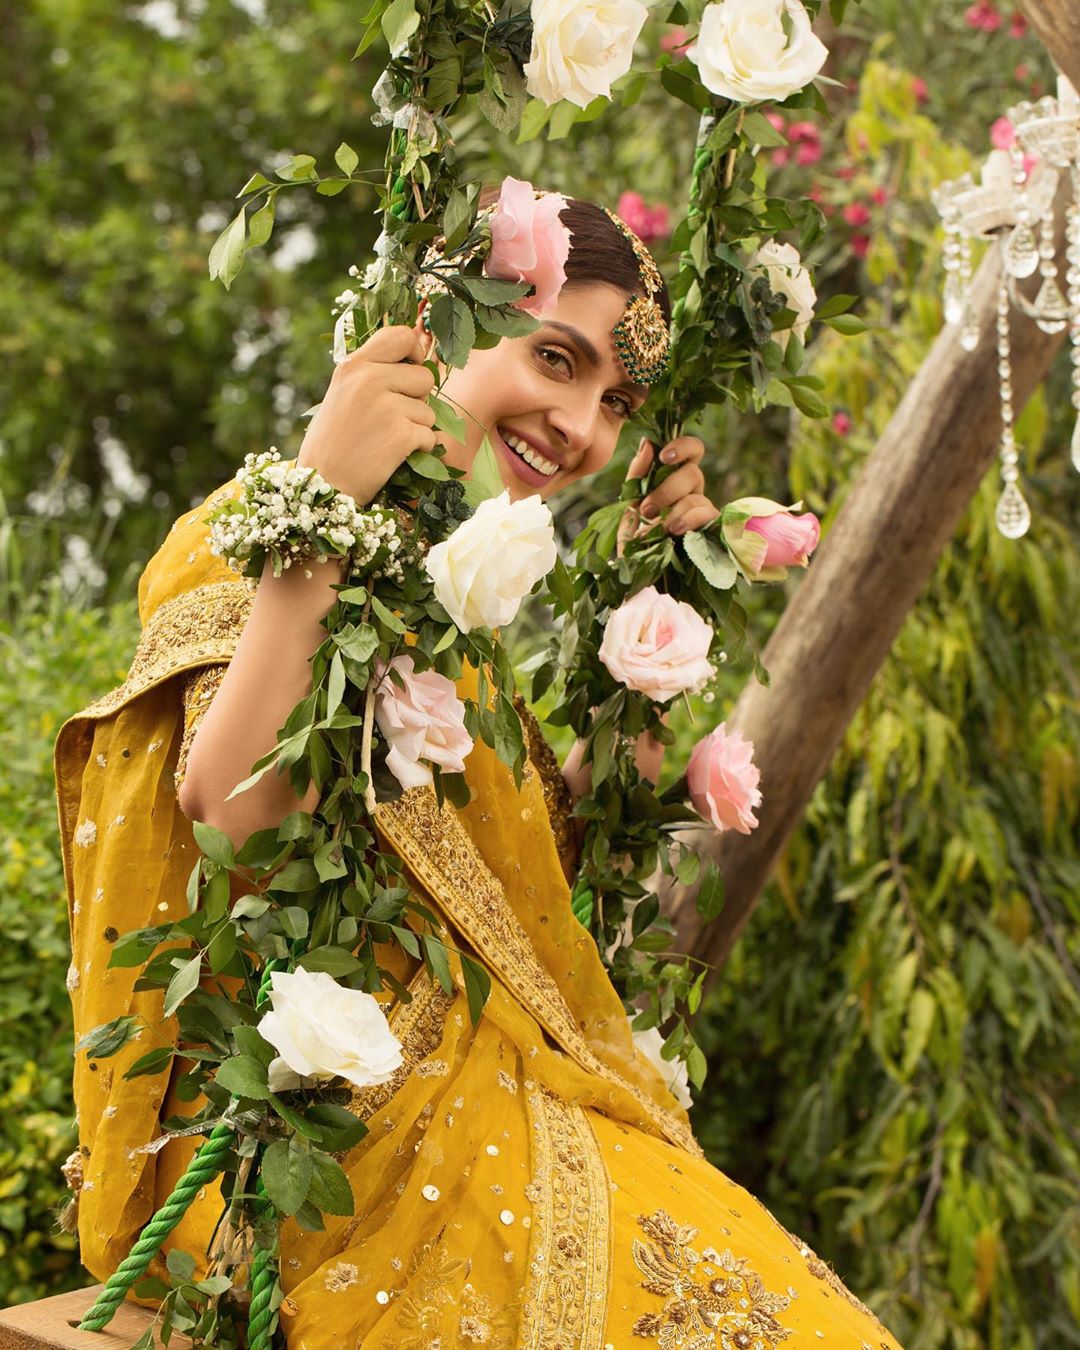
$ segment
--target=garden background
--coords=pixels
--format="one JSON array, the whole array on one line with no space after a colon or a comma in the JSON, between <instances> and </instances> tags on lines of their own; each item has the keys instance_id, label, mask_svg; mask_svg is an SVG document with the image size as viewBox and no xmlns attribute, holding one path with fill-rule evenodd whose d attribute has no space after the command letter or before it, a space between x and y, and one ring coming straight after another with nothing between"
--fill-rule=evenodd
<instances>
[{"instance_id":1,"label":"garden background","mask_svg":"<svg viewBox=\"0 0 1080 1350\"><path fill-rule=\"evenodd\" d=\"M711 1072L692 1119L709 1156L826 1256L908 1347L1080 1346L1080 540L1080 479L1068 464L1072 413L1065 365L1031 401L1020 422L1022 483L1035 517L1030 535L1010 543L992 525L999 484L991 473L882 669L699 1021ZM119 6L111 0L30 0L0 17L0 633L0 916L5 966L0 988L0 1305L84 1284L72 1239L56 1230L62 1162L73 1145L67 922L52 792L51 746L62 720L123 679L137 637L135 579L174 517L231 475L245 452L275 444L292 454L329 376L329 306L378 233L374 194L280 194L276 232L227 292L207 277L206 256L247 177L305 151L328 165L342 139L379 171L386 133L370 124L379 47L353 62L360 18L344 0L194 0ZM754 494L805 502L828 526L941 325L941 238L929 191L986 156L1006 106L1053 89L1050 61L1018 17L988 0L866 0L828 34L831 115L786 122L787 145L762 149L771 191L819 200L827 225L811 256L820 295L859 294L865 334L814 330L810 369L824 380L829 417L812 421L781 405L752 418L716 410L702 430L714 500ZM499 144L479 112L459 119L458 149L488 182L509 172L558 189L621 208L670 269L665 243L686 195L696 117L647 78L637 101L553 139ZM679 716L675 763L732 705L736 673L722 699ZM566 523L615 494L630 446L567 510ZM784 587L757 587L747 600L762 644L785 604ZM636 68L680 42L678 30L649 23ZM520 622L516 650L527 656L542 615Z\"/></svg>"}]
</instances>

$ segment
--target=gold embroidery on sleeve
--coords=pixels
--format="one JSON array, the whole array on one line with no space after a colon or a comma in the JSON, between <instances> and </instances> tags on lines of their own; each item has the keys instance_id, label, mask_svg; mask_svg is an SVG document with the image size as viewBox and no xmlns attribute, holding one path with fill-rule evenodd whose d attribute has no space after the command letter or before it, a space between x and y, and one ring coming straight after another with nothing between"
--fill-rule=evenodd
<instances>
[{"instance_id":1,"label":"gold embroidery on sleeve","mask_svg":"<svg viewBox=\"0 0 1080 1350\"><path fill-rule=\"evenodd\" d=\"M545 737L538 721L519 694L513 699L525 734L529 758L538 773L556 847L569 879L578 863L578 853L572 820L573 801L555 754Z\"/></svg>"},{"instance_id":2,"label":"gold embroidery on sleeve","mask_svg":"<svg viewBox=\"0 0 1080 1350\"><path fill-rule=\"evenodd\" d=\"M195 669L185 677L183 691L184 728L174 776L175 787L178 792L185 777L190 750L204 716L220 686L227 668L226 664L215 664Z\"/></svg>"},{"instance_id":3,"label":"gold embroidery on sleeve","mask_svg":"<svg viewBox=\"0 0 1080 1350\"><path fill-rule=\"evenodd\" d=\"M610 1196L607 1170L585 1112L541 1089L528 1095L536 1172L525 1193L534 1204L532 1234L520 1345L531 1350L592 1350L603 1343L609 1281L610 1241Z\"/></svg>"},{"instance_id":4,"label":"gold embroidery on sleeve","mask_svg":"<svg viewBox=\"0 0 1080 1350\"><path fill-rule=\"evenodd\" d=\"M635 1336L655 1340L665 1350L712 1350L772 1350L795 1333L784 1328L776 1316L790 1305L792 1297L768 1292L759 1276L748 1268L748 1259L737 1257L727 1248L722 1253L707 1247L701 1254L691 1245L699 1230L679 1223L660 1209L650 1216L639 1216L638 1221L650 1241L633 1240L633 1260L644 1277L642 1288L665 1299L662 1310L639 1316L632 1329Z\"/></svg>"}]
</instances>

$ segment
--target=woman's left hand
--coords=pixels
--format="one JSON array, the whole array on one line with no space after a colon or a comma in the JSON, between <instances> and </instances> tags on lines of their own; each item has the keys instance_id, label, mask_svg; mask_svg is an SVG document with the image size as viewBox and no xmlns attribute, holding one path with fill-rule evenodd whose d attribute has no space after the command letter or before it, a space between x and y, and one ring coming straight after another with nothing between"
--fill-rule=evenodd
<instances>
[{"instance_id":1,"label":"woman's left hand","mask_svg":"<svg viewBox=\"0 0 1080 1350\"><path fill-rule=\"evenodd\" d=\"M657 517L667 508L663 524L669 534L679 535L704 528L718 517L720 511L703 493L705 481L700 465L706 449L700 438L692 436L679 436L662 448L659 456L661 463L678 466L637 505L637 512L649 526L656 523ZM643 478L648 472L656 459L656 447L644 439L628 470L628 478Z\"/></svg>"}]
</instances>

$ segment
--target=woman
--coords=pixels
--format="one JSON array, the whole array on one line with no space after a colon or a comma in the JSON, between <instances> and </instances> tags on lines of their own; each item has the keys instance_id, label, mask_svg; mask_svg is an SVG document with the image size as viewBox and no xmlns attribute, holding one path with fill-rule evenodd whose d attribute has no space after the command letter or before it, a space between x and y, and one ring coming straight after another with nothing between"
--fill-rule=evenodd
<instances>
[{"instance_id":1,"label":"woman","mask_svg":"<svg viewBox=\"0 0 1080 1350\"><path fill-rule=\"evenodd\" d=\"M572 853L567 786L528 714L530 762L519 794L506 767L481 743L467 759L470 805L439 808L429 787L378 807L379 831L407 864L411 885L490 969L493 989L479 1025L472 1027L463 988L448 996L400 951L390 956L413 1001L384 1000L406 1062L391 1082L353 1096L370 1132L343 1161L355 1193L355 1213L313 1234L288 1221L281 1227L282 1323L289 1347L620 1347L638 1344L732 1350L780 1346L895 1347L895 1341L810 1250L704 1159L683 1112L656 1070L634 1050L624 1010L589 939L573 917L563 868ZM123 1068L152 1044L176 1042L175 1026L160 1023L160 994L134 990L135 971L105 969L115 934L185 913L184 884L196 856L189 820L204 819L238 840L318 801L294 796L286 778L266 774L254 788L226 801L310 686L309 663L341 573L334 563L245 584L209 553L205 516L229 485L177 522L139 584L144 633L126 684L64 726L57 745L58 796L71 908L76 1036L126 1010L144 1015L152 1032L111 1059L75 1064L82 1176L79 1228L83 1262L100 1279L112 1272L142 1226L167 1197L200 1140L179 1137L155 1148L160 1119L191 1110L176 1087L181 1071L124 1081ZM609 463L621 428L648 393L624 368L614 334L657 274L641 243L598 207L570 201L560 213L573 238L564 285L534 333L473 354L442 388L470 417L465 441L443 438L449 462L467 471L486 431L510 495L550 497ZM409 452L434 445L422 325L380 330L337 369L299 458L359 502L370 501ZM680 467L639 508L674 532L707 525L716 509L702 494L701 441L683 436L659 452ZM168 1242L210 1264L222 1198L211 1185ZM662 749L652 741L638 746L641 771L655 781ZM643 444L630 470L640 476L656 451ZM585 769L569 765L568 779L581 791Z\"/></svg>"}]
</instances>

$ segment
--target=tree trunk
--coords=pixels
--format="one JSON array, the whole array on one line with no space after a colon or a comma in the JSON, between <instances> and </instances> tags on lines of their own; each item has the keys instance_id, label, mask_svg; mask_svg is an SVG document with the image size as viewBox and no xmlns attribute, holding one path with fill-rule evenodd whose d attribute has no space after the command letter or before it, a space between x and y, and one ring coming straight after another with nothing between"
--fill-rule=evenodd
<instances>
[{"instance_id":1,"label":"tree trunk","mask_svg":"<svg viewBox=\"0 0 1080 1350\"><path fill-rule=\"evenodd\" d=\"M981 341L972 354L961 349L956 328L945 328L937 340L812 561L762 655L771 680L768 690L752 679L727 722L754 742L764 799L758 827L749 835L695 828L681 836L717 861L726 881L727 901L719 919L704 927L695 907L696 887L671 886L663 904L677 926L678 947L718 967L724 962L758 899L770 873L904 621L930 577L980 483L996 459L1001 426L996 351L996 307L1000 269L997 247L985 256L972 288ZM1064 336L1048 336L1014 307L1011 312L1014 401L1018 411L1045 377ZM1062 267L1063 228L1058 228L1058 255ZM1036 274L1023 288L1033 292L1041 278Z\"/></svg>"},{"instance_id":2,"label":"tree trunk","mask_svg":"<svg viewBox=\"0 0 1080 1350\"><path fill-rule=\"evenodd\" d=\"M1020 8L1059 69L1080 91L1080 4L1075 0L1019 0Z\"/></svg>"}]
</instances>

